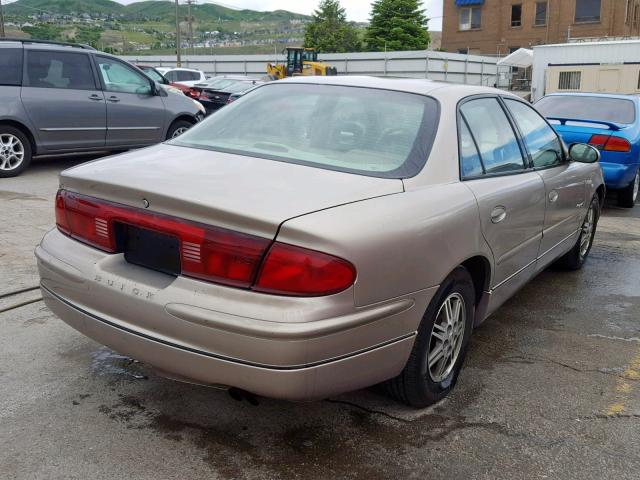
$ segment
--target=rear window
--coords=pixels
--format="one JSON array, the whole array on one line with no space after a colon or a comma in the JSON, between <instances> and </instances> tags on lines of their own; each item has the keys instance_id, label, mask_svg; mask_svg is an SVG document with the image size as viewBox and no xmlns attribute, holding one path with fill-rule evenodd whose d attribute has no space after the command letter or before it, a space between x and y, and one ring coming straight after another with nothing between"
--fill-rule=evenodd
<instances>
[{"instance_id":1,"label":"rear window","mask_svg":"<svg viewBox=\"0 0 640 480\"><path fill-rule=\"evenodd\" d=\"M566 118L580 120L585 120L604 121L613 123L628 124L634 123L636 119L636 107L633 101L624 99L586 96L582 95L578 96L572 96L554 95L543 98L534 105L545 117Z\"/></svg>"},{"instance_id":2,"label":"rear window","mask_svg":"<svg viewBox=\"0 0 640 480\"><path fill-rule=\"evenodd\" d=\"M404 178L413 176L421 170L428 156L436 130L439 114L438 103L431 97L401 92L364 88L323 85L274 83L256 89L253 93L231 104L170 143L180 145L238 154L323 168L388 178Z\"/></svg>"},{"instance_id":3,"label":"rear window","mask_svg":"<svg viewBox=\"0 0 640 480\"><path fill-rule=\"evenodd\" d=\"M11 86L17 86L21 85L22 73L22 58L23 50L20 48L0 48L0 85Z\"/></svg>"}]
</instances>

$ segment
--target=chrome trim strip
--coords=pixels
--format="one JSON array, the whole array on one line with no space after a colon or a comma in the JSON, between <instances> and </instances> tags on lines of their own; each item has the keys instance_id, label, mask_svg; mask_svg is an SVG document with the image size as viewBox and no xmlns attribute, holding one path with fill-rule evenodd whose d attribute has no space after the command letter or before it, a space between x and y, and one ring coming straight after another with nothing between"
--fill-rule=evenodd
<instances>
[{"instance_id":1,"label":"chrome trim strip","mask_svg":"<svg viewBox=\"0 0 640 480\"><path fill-rule=\"evenodd\" d=\"M159 127L108 127L107 130L115 130L119 131L126 130L158 130L161 128Z\"/></svg>"},{"instance_id":2,"label":"chrome trim strip","mask_svg":"<svg viewBox=\"0 0 640 480\"><path fill-rule=\"evenodd\" d=\"M547 254L563 243L569 239L579 231L576 230L542 254L536 257L536 259L526 265L511 275L495 286L490 289L489 293L492 293L501 286L503 285L513 278L518 275L541 259Z\"/></svg>"},{"instance_id":3,"label":"chrome trim strip","mask_svg":"<svg viewBox=\"0 0 640 480\"><path fill-rule=\"evenodd\" d=\"M543 258L544 256L550 252L569 239L578 232L578 229L567 236L559 242L537 257L537 261Z\"/></svg>"},{"instance_id":4,"label":"chrome trim strip","mask_svg":"<svg viewBox=\"0 0 640 480\"><path fill-rule=\"evenodd\" d=\"M498 284L491 288L490 293L492 293L497 289L506 283L513 278L521 273L528 268L536 263L537 259L535 259L529 263L508 277Z\"/></svg>"},{"instance_id":5,"label":"chrome trim strip","mask_svg":"<svg viewBox=\"0 0 640 480\"><path fill-rule=\"evenodd\" d=\"M298 370L316 367L338 361L365 353L403 341L416 335L415 331L376 345L347 354L320 361L304 364L285 366L262 364L216 354L162 340L151 336L114 323L93 314L73 304L41 284L40 287L43 292L78 312L106 325L149 341L192 353L219 360L260 368L282 371ZM48 298L44 295L45 303Z\"/></svg>"},{"instance_id":6,"label":"chrome trim strip","mask_svg":"<svg viewBox=\"0 0 640 480\"><path fill-rule=\"evenodd\" d=\"M46 132L52 132L73 131L105 131L108 129L105 127L74 127L72 128L42 128L39 130Z\"/></svg>"}]
</instances>

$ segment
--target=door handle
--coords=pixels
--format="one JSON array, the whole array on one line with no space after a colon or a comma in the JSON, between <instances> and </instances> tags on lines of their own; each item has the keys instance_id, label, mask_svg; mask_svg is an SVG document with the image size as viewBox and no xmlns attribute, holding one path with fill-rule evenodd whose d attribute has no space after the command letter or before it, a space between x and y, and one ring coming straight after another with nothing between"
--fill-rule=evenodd
<instances>
[{"instance_id":1,"label":"door handle","mask_svg":"<svg viewBox=\"0 0 640 480\"><path fill-rule=\"evenodd\" d=\"M558 199L559 195L557 191L553 190L549 193L548 198L551 203L555 203Z\"/></svg>"},{"instance_id":2,"label":"door handle","mask_svg":"<svg viewBox=\"0 0 640 480\"><path fill-rule=\"evenodd\" d=\"M97 101L102 101L103 99L104 98L97 94L93 94L88 97L90 100Z\"/></svg>"},{"instance_id":3,"label":"door handle","mask_svg":"<svg viewBox=\"0 0 640 480\"><path fill-rule=\"evenodd\" d=\"M491 219L492 223L496 224L501 222L505 219L507 215L506 208L502 206L497 206L492 210L491 215Z\"/></svg>"},{"instance_id":4,"label":"door handle","mask_svg":"<svg viewBox=\"0 0 640 480\"><path fill-rule=\"evenodd\" d=\"M113 103L116 103L120 101L120 99L116 96L111 96L107 98L107 100Z\"/></svg>"}]
</instances>

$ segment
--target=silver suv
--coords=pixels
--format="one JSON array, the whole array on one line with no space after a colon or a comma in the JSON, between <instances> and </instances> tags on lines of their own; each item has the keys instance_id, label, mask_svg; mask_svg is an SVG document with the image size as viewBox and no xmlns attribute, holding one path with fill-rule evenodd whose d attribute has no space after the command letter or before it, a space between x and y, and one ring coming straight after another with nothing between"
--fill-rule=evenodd
<instances>
[{"instance_id":1,"label":"silver suv","mask_svg":"<svg viewBox=\"0 0 640 480\"><path fill-rule=\"evenodd\" d=\"M151 145L179 135L203 118L203 108L199 103L183 95L167 91L157 84L136 67L115 57L83 45L29 40L0 40L0 177L18 176L29 166L32 156L73 152L124 150Z\"/></svg>"}]
</instances>

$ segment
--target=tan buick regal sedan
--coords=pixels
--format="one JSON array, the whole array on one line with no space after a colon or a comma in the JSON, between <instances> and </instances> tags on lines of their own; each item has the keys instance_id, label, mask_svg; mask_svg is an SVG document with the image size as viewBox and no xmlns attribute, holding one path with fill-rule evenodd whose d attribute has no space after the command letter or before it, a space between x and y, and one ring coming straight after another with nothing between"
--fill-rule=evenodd
<instances>
[{"instance_id":1,"label":"tan buick regal sedan","mask_svg":"<svg viewBox=\"0 0 640 480\"><path fill-rule=\"evenodd\" d=\"M499 90L418 80L357 77L310 77L285 80L261 86L174 140L153 147L87 163L62 172L55 206L57 227L45 235L36 251L43 295L49 308L75 329L109 347L153 366L163 376L210 386L233 388L232 392L296 400L313 400L383 382L392 396L413 406L426 406L444 397L455 385L473 329L536 274L555 261L577 270L589 254L605 190L596 149L579 143L567 149L552 128L529 104Z\"/></svg>"}]
</instances>

